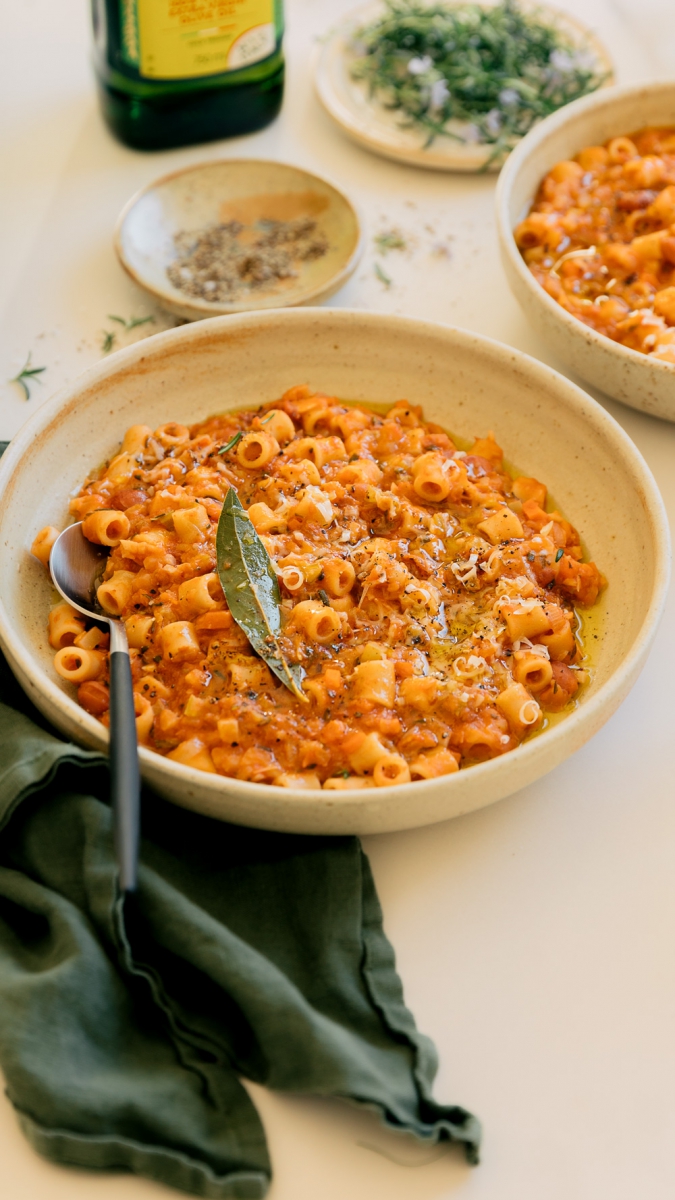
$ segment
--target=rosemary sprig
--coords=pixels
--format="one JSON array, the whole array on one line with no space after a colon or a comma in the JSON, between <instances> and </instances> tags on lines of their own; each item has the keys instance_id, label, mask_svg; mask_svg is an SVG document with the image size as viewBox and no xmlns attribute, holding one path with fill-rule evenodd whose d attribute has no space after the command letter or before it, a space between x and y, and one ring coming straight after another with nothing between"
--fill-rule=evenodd
<instances>
[{"instance_id":1,"label":"rosemary sprig","mask_svg":"<svg viewBox=\"0 0 675 1200\"><path fill-rule=\"evenodd\" d=\"M31 361L32 355L30 352L22 369L9 382L18 384L24 392L25 401L31 400L29 384L34 381L40 383L44 382L38 377L48 368L44 367L31 367Z\"/></svg>"},{"instance_id":2,"label":"rosemary sprig","mask_svg":"<svg viewBox=\"0 0 675 1200\"><path fill-rule=\"evenodd\" d=\"M234 448L243 437L243 429L234 434L230 440L224 445L218 449L217 454L225 454Z\"/></svg>"},{"instance_id":3,"label":"rosemary sprig","mask_svg":"<svg viewBox=\"0 0 675 1200\"><path fill-rule=\"evenodd\" d=\"M376 276L385 286L388 290L392 285L392 280L386 273L377 261L374 264L374 272Z\"/></svg>"},{"instance_id":4,"label":"rosemary sprig","mask_svg":"<svg viewBox=\"0 0 675 1200\"><path fill-rule=\"evenodd\" d=\"M487 8L473 2L449 6L439 2L427 5L415 0L386 0L385 16L354 33L352 74L367 83L371 94L387 107L400 113L404 126L426 130L428 146L440 133L466 143L482 143L492 146L491 161L504 155L536 122L567 103L598 88L607 76L590 45L574 43L546 12L523 13L516 0L505 0Z\"/></svg>"},{"instance_id":5,"label":"rosemary sprig","mask_svg":"<svg viewBox=\"0 0 675 1200\"><path fill-rule=\"evenodd\" d=\"M115 322L119 323L125 330L130 331L138 327L150 322L154 323L155 319L154 315L148 315L144 317L132 317L127 320L119 315L108 314L108 319Z\"/></svg>"}]
</instances>

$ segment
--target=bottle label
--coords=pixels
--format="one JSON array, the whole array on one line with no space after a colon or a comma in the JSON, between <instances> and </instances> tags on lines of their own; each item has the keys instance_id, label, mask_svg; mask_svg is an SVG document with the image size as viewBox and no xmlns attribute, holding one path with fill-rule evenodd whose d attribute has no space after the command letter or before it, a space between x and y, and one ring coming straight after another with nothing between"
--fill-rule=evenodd
<instances>
[{"instance_id":1,"label":"bottle label","mask_svg":"<svg viewBox=\"0 0 675 1200\"><path fill-rule=\"evenodd\" d=\"M129 64L137 68L141 76L151 79L182 79L217 74L240 69L268 57L275 49L274 0L122 0L121 11L123 56Z\"/></svg>"}]
</instances>

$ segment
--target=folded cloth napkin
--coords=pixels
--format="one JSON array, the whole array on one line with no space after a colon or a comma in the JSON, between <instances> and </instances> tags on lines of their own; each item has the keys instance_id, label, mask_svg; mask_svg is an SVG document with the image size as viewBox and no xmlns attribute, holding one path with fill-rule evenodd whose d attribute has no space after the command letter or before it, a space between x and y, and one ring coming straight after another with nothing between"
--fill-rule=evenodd
<instances>
[{"instance_id":1,"label":"folded cloth napkin","mask_svg":"<svg viewBox=\"0 0 675 1200\"><path fill-rule=\"evenodd\" d=\"M227 825L172 806L145 791L139 891L131 901L118 897L105 757L62 741L30 704L2 659L0 675L0 1061L22 1129L37 1150L56 1162L89 1168L128 1170L201 1197L263 1197L272 1171L263 1128L240 1077L286 1091L338 1096L376 1108L388 1126L430 1141L462 1142L469 1162L476 1162L480 1133L478 1121L461 1107L438 1105L430 1096L437 1054L406 1008L367 859L355 837L328 838L273 834Z\"/></svg>"}]
</instances>

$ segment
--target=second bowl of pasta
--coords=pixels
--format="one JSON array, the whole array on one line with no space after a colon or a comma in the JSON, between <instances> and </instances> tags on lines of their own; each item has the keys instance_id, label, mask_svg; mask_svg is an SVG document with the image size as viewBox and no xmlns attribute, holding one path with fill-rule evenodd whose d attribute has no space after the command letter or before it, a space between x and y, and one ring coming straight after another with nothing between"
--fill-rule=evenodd
<instances>
[{"instance_id":1,"label":"second bowl of pasta","mask_svg":"<svg viewBox=\"0 0 675 1200\"><path fill-rule=\"evenodd\" d=\"M503 264L511 287L533 327L563 361L582 378L622 403L668 420L675 418L675 83L663 82L608 89L570 104L534 128L510 156L500 176L497 191L497 221Z\"/></svg>"}]
</instances>

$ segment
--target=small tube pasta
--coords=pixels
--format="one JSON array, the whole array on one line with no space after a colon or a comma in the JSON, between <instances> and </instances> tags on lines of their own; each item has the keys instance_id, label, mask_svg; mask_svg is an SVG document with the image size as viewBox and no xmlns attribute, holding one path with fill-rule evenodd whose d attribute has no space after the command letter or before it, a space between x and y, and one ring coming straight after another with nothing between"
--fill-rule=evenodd
<instances>
[{"instance_id":1,"label":"small tube pasta","mask_svg":"<svg viewBox=\"0 0 675 1200\"><path fill-rule=\"evenodd\" d=\"M544 633L550 629L549 620L541 603L518 606L503 613L509 635L514 641L527 637L531 638Z\"/></svg>"},{"instance_id":2,"label":"small tube pasta","mask_svg":"<svg viewBox=\"0 0 675 1200\"><path fill-rule=\"evenodd\" d=\"M79 684L98 678L103 671L104 663L104 654L99 651L72 646L67 646L57 652L54 658L54 667L58 674L65 680L74 684Z\"/></svg>"},{"instance_id":3,"label":"small tube pasta","mask_svg":"<svg viewBox=\"0 0 675 1200\"><path fill-rule=\"evenodd\" d=\"M538 641L548 649L549 655L552 660L561 660L571 653L575 646L574 636L569 621L565 620L562 627L552 632L539 634Z\"/></svg>"},{"instance_id":4,"label":"small tube pasta","mask_svg":"<svg viewBox=\"0 0 675 1200\"><path fill-rule=\"evenodd\" d=\"M311 485L307 485L294 508L292 515L302 521L311 521L321 526L326 526L330 524L334 516L332 503L329 497L321 488Z\"/></svg>"},{"instance_id":5,"label":"small tube pasta","mask_svg":"<svg viewBox=\"0 0 675 1200\"><path fill-rule=\"evenodd\" d=\"M522 684L535 695L544 690L549 684L552 678L553 672L549 659L537 653L520 650L513 655L514 664L513 673L515 681Z\"/></svg>"},{"instance_id":6,"label":"small tube pasta","mask_svg":"<svg viewBox=\"0 0 675 1200\"><path fill-rule=\"evenodd\" d=\"M114 572L111 578L101 584L97 590L98 601L104 611L114 616L120 616L123 610L129 602L135 577L133 572L122 570Z\"/></svg>"},{"instance_id":7,"label":"small tube pasta","mask_svg":"<svg viewBox=\"0 0 675 1200\"><path fill-rule=\"evenodd\" d=\"M83 616L68 603L64 602L56 605L50 612L48 617L49 635L49 644L56 650L72 645L79 636L85 631L85 620Z\"/></svg>"},{"instance_id":8,"label":"small tube pasta","mask_svg":"<svg viewBox=\"0 0 675 1200\"><path fill-rule=\"evenodd\" d=\"M190 433L188 427L176 422L170 422L159 427L155 432L155 437L165 449L174 449L184 445L189 441Z\"/></svg>"},{"instance_id":9,"label":"small tube pasta","mask_svg":"<svg viewBox=\"0 0 675 1200\"><path fill-rule=\"evenodd\" d=\"M313 462L309 459L302 459L298 461L286 462L279 466L277 470L280 477L290 483L297 483L319 485L321 481L321 477L317 468Z\"/></svg>"},{"instance_id":10,"label":"small tube pasta","mask_svg":"<svg viewBox=\"0 0 675 1200\"><path fill-rule=\"evenodd\" d=\"M324 576L324 586L327 593L331 596L338 598L347 595L353 587L355 580L355 569L350 562L339 559L332 559L322 564Z\"/></svg>"},{"instance_id":11,"label":"small tube pasta","mask_svg":"<svg viewBox=\"0 0 675 1200\"><path fill-rule=\"evenodd\" d=\"M287 413L280 409L271 409L259 420L260 427L273 436L276 440L279 446L284 446L294 438L296 431L293 421Z\"/></svg>"},{"instance_id":12,"label":"small tube pasta","mask_svg":"<svg viewBox=\"0 0 675 1200\"><path fill-rule=\"evenodd\" d=\"M218 601L223 599L223 590L217 573L213 572L183 582L178 588L178 596L182 615L188 618L206 613L214 609L217 605Z\"/></svg>"},{"instance_id":13,"label":"small tube pasta","mask_svg":"<svg viewBox=\"0 0 675 1200\"><path fill-rule=\"evenodd\" d=\"M119 545L120 541L126 538L130 530L130 522L125 514L115 509L94 511L85 517L82 524L82 532L87 539L94 543L111 547Z\"/></svg>"},{"instance_id":14,"label":"small tube pasta","mask_svg":"<svg viewBox=\"0 0 675 1200\"><path fill-rule=\"evenodd\" d=\"M431 676L413 676L402 680L400 687L401 699L407 704L421 712L430 712L436 701L440 688L439 680Z\"/></svg>"},{"instance_id":15,"label":"small tube pasta","mask_svg":"<svg viewBox=\"0 0 675 1200\"><path fill-rule=\"evenodd\" d=\"M396 696L395 671L395 663L391 660L372 660L361 663L355 667L352 683L353 696L360 701L367 701L388 708L394 708Z\"/></svg>"},{"instance_id":16,"label":"small tube pasta","mask_svg":"<svg viewBox=\"0 0 675 1200\"><path fill-rule=\"evenodd\" d=\"M449 495L451 488L450 472L453 468L452 459L444 460L440 455L429 453L421 456L413 464L413 486L416 493L427 503L440 503Z\"/></svg>"},{"instance_id":17,"label":"small tube pasta","mask_svg":"<svg viewBox=\"0 0 675 1200\"><path fill-rule=\"evenodd\" d=\"M373 770L373 781L377 787L400 785L411 781L411 773L405 758L395 753L389 753L380 757L375 764Z\"/></svg>"},{"instance_id":18,"label":"small tube pasta","mask_svg":"<svg viewBox=\"0 0 675 1200\"><path fill-rule=\"evenodd\" d=\"M410 775L412 780L436 778L440 776L457 772L459 768L457 760L450 750L440 748L419 755L410 765Z\"/></svg>"},{"instance_id":19,"label":"small tube pasta","mask_svg":"<svg viewBox=\"0 0 675 1200\"><path fill-rule=\"evenodd\" d=\"M286 514L282 511L275 513L265 502L258 502L251 505L248 511L248 515L258 533L263 534L285 531L287 527Z\"/></svg>"},{"instance_id":20,"label":"small tube pasta","mask_svg":"<svg viewBox=\"0 0 675 1200\"><path fill-rule=\"evenodd\" d=\"M521 683L514 683L505 689L496 699L496 704L503 713L512 729L519 733L533 727L541 721L541 710L539 705Z\"/></svg>"},{"instance_id":21,"label":"small tube pasta","mask_svg":"<svg viewBox=\"0 0 675 1200\"><path fill-rule=\"evenodd\" d=\"M90 629L76 637L73 645L87 649L107 649L109 644L110 637L109 633L104 633L101 629L93 625Z\"/></svg>"},{"instance_id":22,"label":"small tube pasta","mask_svg":"<svg viewBox=\"0 0 675 1200\"><path fill-rule=\"evenodd\" d=\"M121 448L122 452L135 455L141 452L145 446L148 438L152 436L153 430L148 425L137 424L128 428L124 436Z\"/></svg>"},{"instance_id":23,"label":"small tube pasta","mask_svg":"<svg viewBox=\"0 0 675 1200\"><path fill-rule=\"evenodd\" d=\"M391 753L382 744L377 734L373 732L367 735L362 735L358 741L358 746L348 754L348 760L352 768L360 774L371 771L379 759Z\"/></svg>"},{"instance_id":24,"label":"small tube pasta","mask_svg":"<svg viewBox=\"0 0 675 1200\"><path fill-rule=\"evenodd\" d=\"M508 506L499 509L479 524L477 528L480 532L484 533L492 544L496 545L503 541L524 537L524 531L519 517Z\"/></svg>"},{"instance_id":25,"label":"small tube pasta","mask_svg":"<svg viewBox=\"0 0 675 1200\"><path fill-rule=\"evenodd\" d=\"M247 469L256 470L268 465L280 452L280 447L276 438L265 430L257 432L250 432L244 435L236 448L236 456L240 464Z\"/></svg>"},{"instance_id":26,"label":"small tube pasta","mask_svg":"<svg viewBox=\"0 0 675 1200\"><path fill-rule=\"evenodd\" d=\"M198 504L193 507L178 509L173 514L173 520L174 528L180 541L185 543L190 544L202 539L210 523L208 513L203 505Z\"/></svg>"},{"instance_id":27,"label":"small tube pasta","mask_svg":"<svg viewBox=\"0 0 675 1200\"><path fill-rule=\"evenodd\" d=\"M183 765L211 773L217 773L209 750L198 737L181 741L178 746L167 754L168 758Z\"/></svg>"},{"instance_id":28,"label":"small tube pasta","mask_svg":"<svg viewBox=\"0 0 675 1200\"><path fill-rule=\"evenodd\" d=\"M154 619L152 615L142 615L133 615L125 620L125 625L129 646L136 649L141 649L147 645L150 639L152 628L154 624Z\"/></svg>"},{"instance_id":29,"label":"small tube pasta","mask_svg":"<svg viewBox=\"0 0 675 1200\"><path fill-rule=\"evenodd\" d=\"M135 719L137 735L137 739L140 744L147 742L154 722L154 711L152 705L147 697L135 691L134 696Z\"/></svg>"},{"instance_id":30,"label":"small tube pasta","mask_svg":"<svg viewBox=\"0 0 675 1200\"><path fill-rule=\"evenodd\" d=\"M317 773L309 772L294 773L288 772L282 772L274 778L274 784L281 787L314 790L321 790L322 785Z\"/></svg>"},{"instance_id":31,"label":"small tube pasta","mask_svg":"<svg viewBox=\"0 0 675 1200\"><path fill-rule=\"evenodd\" d=\"M307 600L296 604L293 609L293 619L297 626L305 632L310 639L321 644L327 644L334 640L341 629L342 623L341 616L330 607L324 605L319 601Z\"/></svg>"},{"instance_id":32,"label":"small tube pasta","mask_svg":"<svg viewBox=\"0 0 675 1200\"><path fill-rule=\"evenodd\" d=\"M340 469L337 475L338 481L344 485L348 485L363 482L375 485L379 484L383 477L383 472L373 460L364 458L350 463Z\"/></svg>"},{"instance_id":33,"label":"small tube pasta","mask_svg":"<svg viewBox=\"0 0 675 1200\"><path fill-rule=\"evenodd\" d=\"M168 658L175 662L189 661L201 657L201 651L194 626L189 621L178 621L167 624L161 631L160 637L164 653Z\"/></svg>"},{"instance_id":34,"label":"small tube pasta","mask_svg":"<svg viewBox=\"0 0 675 1200\"><path fill-rule=\"evenodd\" d=\"M120 484L128 480L138 469L138 460L136 455L124 452L119 454L112 459L104 473L103 478L115 484Z\"/></svg>"},{"instance_id":35,"label":"small tube pasta","mask_svg":"<svg viewBox=\"0 0 675 1200\"><path fill-rule=\"evenodd\" d=\"M358 776L350 776L333 777L326 779L323 785L323 790L354 790L374 787L375 785L372 779Z\"/></svg>"},{"instance_id":36,"label":"small tube pasta","mask_svg":"<svg viewBox=\"0 0 675 1200\"><path fill-rule=\"evenodd\" d=\"M36 536L31 546L31 554L41 562L47 569L49 565L49 560L52 548L60 533L56 527L48 525L41 529Z\"/></svg>"}]
</instances>

